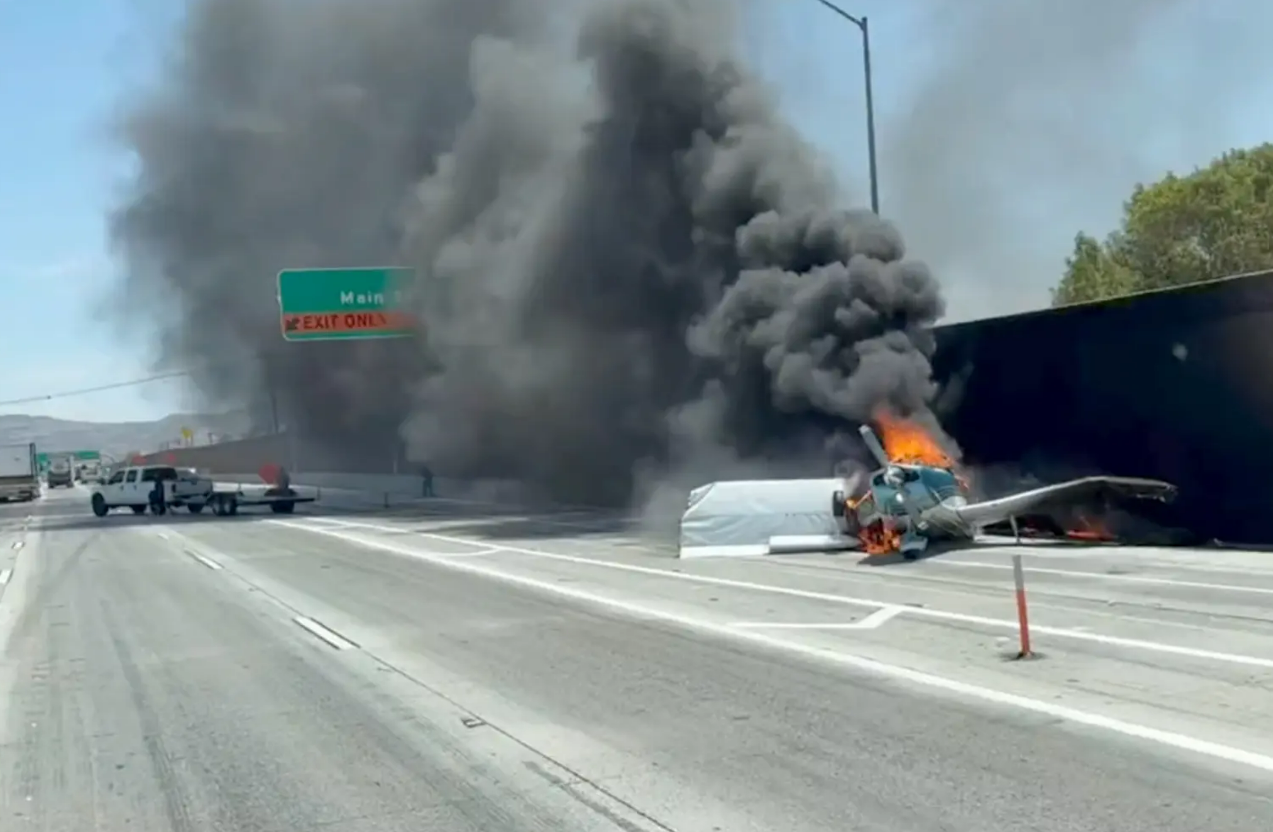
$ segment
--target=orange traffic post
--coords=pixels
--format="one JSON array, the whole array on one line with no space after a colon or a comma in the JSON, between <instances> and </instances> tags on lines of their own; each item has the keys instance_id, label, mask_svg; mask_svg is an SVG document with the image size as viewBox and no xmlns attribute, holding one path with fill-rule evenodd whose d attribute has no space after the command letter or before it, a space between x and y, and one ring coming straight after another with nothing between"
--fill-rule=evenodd
<instances>
[{"instance_id":1,"label":"orange traffic post","mask_svg":"<svg viewBox=\"0 0 1273 832\"><path fill-rule=\"evenodd\" d=\"M1013 569L1019 630L1020 651L1017 658L1026 658L1032 655L1027 605L1022 558L1021 554L1013 554Z\"/></svg>"}]
</instances>

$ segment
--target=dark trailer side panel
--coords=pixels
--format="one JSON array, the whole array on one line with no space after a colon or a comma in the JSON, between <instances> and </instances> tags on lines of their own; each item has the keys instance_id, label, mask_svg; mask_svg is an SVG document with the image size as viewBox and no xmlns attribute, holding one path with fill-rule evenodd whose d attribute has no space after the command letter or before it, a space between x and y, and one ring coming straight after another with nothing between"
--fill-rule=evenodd
<instances>
[{"instance_id":1,"label":"dark trailer side panel","mask_svg":"<svg viewBox=\"0 0 1273 832\"><path fill-rule=\"evenodd\" d=\"M948 431L962 444L967 462L988 469L986 477L1006 482L1024 471L1050 481L1092 473L1162 478L1179 486L1179 497L1157 520L1184 528L1202 539L1273 546L1273 302L1273 271L1104 302L940 327L933 370L948 391L939 407Z\"/></svg>"}]
</instances>

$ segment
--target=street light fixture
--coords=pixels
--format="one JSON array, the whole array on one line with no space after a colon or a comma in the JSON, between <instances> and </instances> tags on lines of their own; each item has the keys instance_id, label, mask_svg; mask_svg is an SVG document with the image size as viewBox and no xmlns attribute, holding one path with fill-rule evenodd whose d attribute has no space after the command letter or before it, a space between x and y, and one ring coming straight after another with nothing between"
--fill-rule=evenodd
<instances>
[{"instance_id":1,"label":"street light fixture","mask_svg":"<svg viewBox=\"0 0 1273 832\"><path fill-rule=\"evenodd\" d=\"M852 15L828 0L815 0L821 5L856 26L861 31L864 66L865 96L871 200L871 208L875 214L879 215L878 177L876 151L873 98L872 71L868 20L866 16L858 17Z\"/></svg>"}]
</instances>

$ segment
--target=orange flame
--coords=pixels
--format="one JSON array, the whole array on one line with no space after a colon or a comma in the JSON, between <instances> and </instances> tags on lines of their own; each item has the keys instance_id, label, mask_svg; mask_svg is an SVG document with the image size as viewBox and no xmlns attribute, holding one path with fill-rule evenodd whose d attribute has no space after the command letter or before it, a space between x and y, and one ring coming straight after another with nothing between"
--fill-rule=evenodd
<instances>
[{"instance_id":1,"label":"orange flame","mask_svg":"<svg viewBox=\"0 0 1273 832\"><path fill-rule=\"evenodd\" d=\"M901 533L885 520L876 520L859 532L859 539L865 553L869 556L884 555L899 551L901 544Z\"/></svg>"},{"instance_id":2,"label":"orange flame","mask_svg":"<svg viewBox=\"0 0 1273 832\"><path fill-rule=\"evenodd\" d=\"M885 451L891 461L902 464L924 465L947 468L954 468L954 460L943 450L938 442L921 426L916 423L899 418L884 412L876 413L874 420Z\"/></svg>"},{"instance_id":3,"label":"orange flame","mask_svg":"<svg viewBox=\"0 0 1273 832\"><path fill-rule=\"evenodd\" d=\"M901 535L884 519L877 519L867 526L860 529L858 535L864 551L867 555L881 555L895 551L900 547ZM872 503L874 498L870 491L859 497L851 497L846 500L846 510L851 514L858 511L864 504L868 505Z\"/></svg>"},{"instance_id":4,"label":"orange flame","mask_svg":"<svg viewBox=\"0 0 1273 832\"><path fill-rule=\"evenodd\" d=\"M1092 519L1080 514L1075 517L1080 528L1066 529L1066 536L1071 539L1104 542L1116 541L1118 537L1108 530L1101 521Z\"/></svg>"}]
</instances>

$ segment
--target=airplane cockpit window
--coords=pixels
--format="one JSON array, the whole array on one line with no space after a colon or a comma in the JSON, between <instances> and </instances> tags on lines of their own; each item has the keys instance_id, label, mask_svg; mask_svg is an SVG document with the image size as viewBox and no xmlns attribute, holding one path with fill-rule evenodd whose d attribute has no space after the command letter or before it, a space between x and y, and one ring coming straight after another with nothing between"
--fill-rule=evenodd
<instances>
[{"instance_id":1,"label":"airplane cockpit window","mask_svg":"<svg viewBox=\"0 0 1273 832\"><path fill-rule=\"evenodd\" d=\"M923 485L943 499L948 496L959 492L959 484L954 474L947 470L935 468L926 468L921 471L919 478Z\"/></svg>"},{"instance_id":2,"label":"airplane cockpit window","mask_svg":"<svg viewBox=\"0 0 1273 832\"><path fill-rule=\"evenodd\" d=\"M913 469L897 467L891 467L876 474L872 480L874 486L895 486L918 481L921 476L919 472Z\"/></svg>"}]
</instances>

